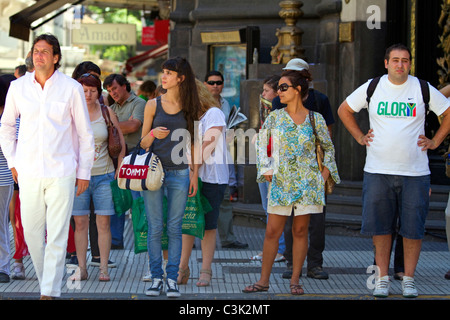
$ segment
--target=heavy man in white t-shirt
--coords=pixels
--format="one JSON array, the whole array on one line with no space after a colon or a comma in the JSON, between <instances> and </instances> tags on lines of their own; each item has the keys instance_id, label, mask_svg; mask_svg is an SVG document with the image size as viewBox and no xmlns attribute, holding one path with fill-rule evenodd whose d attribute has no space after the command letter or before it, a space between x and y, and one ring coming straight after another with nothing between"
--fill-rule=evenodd
<instances>
[{"instance_id":1,"label":"heavy man in white t-shirt","mask_svg":"<svg viewBox=\"0 0 450 320\"><path fill-rule=\"evenodd\" d=\"M405 275L402 282L403 297L414 297L418 295L413 278L416 266L419 258L424 231L424 227L429 205L430 173L428 162L427 150L437 148L447 135L450 129L449 102L438 90L429 85L430 96L429 107L435 114L444 116L440 128L432 139L425 137L425 106L418 78L409 75L411 64L411 54L408 48L400 44L387 49L385 57L385 67L388 73L381 78L368 104L366 100L369 81L354 91L339 107L338 114L347 129L359 144L366 146L367 154L364 170L363 195L362 233L373 237L376 263L380 271L375 284L374 297L388 297L390 284L388 275L392 238L398 220L400 225L399 234L403 236ZM354 113L368 107L370 126L368 133L363 133L355 119Z\"/></svg>"}]
</instances>

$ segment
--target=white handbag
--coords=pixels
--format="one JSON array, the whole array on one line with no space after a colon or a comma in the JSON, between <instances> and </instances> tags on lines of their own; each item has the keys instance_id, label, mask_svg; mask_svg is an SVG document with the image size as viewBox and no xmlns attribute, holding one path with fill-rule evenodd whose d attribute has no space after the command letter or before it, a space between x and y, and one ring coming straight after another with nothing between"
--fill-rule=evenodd
<instances>
[{"instance_id":1,"label":"white handbag","mask_svg":"<svg viewBox=\"0 0 450 320\"><path fill-rule=\"evenodd\" d=\"M133 153L132 153L124 158L120 166L119 172L117 180L119 188L137 191L142 191L146 190L155 191L161 188L164 178L164 171L159 157L150 151L142 155L138 154L140 149L139 142Z\"/></svg>"}]
</instances>

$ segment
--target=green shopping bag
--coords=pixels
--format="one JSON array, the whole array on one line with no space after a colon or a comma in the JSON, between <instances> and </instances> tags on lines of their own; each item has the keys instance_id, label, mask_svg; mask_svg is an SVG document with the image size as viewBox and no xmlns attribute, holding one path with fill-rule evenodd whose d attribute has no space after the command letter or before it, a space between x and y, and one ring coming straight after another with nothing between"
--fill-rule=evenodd
<instances>
[{"instance_id":1,"label":"green shopping bag","mask_svg":"<svg viewBox=\"0 0 450 320\"><path fill-rule=\"evenodd\" d=\"M130 190L125 190L118 187L117 181L116 179L112 181L111 181L110 185L111 187L114 206L115 212L117 216L121 216L123 214L132 207L133 203L133 200L132 195Z\"/></svg>"},{"instance_id":2,"label":"green shopping bag","mask_svg":"<svg viewBox=\"0 0 450 320\"><path fill-rule=\"evenodd\" d=\"M145 209L144 200L141 196L133 201L132 210L132 219L134 238L134 252L137 254L143 252L147 252L147 240L148 226Z\"/></svg>"},{"instance_id":3,"label":"green shopping bag","mask_svg":"<svg viewBox=\"0 0 450 320\"><path fill-rule=\"evenodd\" d=\"M205 196L201 193L202 183L199 178L198 185L198 191L194 197L188 197L186 205L185 213L183 217L182 229L182 233L185 234L194 236L198 238L203 239L204 234L205 230L205 220L204 215L208 212L212 210L212 208Z\"/></svg>"},{"instance_id":4,"label":"green shopping bag","mask_svg":"<svg viewBox=\"0 0 450 320\"><path fill-rule=\"evenodd\" d=\"M148 252L147 243L148 229L148 225L145 208L144 200L141 196L133 201L132 212L132 218L134 237L134 247L135 253ZM161 240L162 251L168 249L167 222L167 200L165 196L163 199L163 234Z\"/></svg>"}]
</instances>

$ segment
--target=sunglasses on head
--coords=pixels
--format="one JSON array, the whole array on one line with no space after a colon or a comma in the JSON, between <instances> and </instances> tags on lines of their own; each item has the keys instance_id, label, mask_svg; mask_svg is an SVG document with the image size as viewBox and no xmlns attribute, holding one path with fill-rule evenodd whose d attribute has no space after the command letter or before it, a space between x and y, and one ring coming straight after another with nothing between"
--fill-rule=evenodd
<instances>
[{"instance_id":1,"label":"sunglasses on head","mask_svg":"<svg viewBox=\"0 0 450 320\"><path fill-rule=\"evenodd\" d=\"M295 87L291 85L286 84L288 83L284 83L282 84L277 86L277 91L285 92L286 91L290 88L288 87Z\"/></svg>"},{"instance_id":2,"label":"sunglasses on head","mask_svg":"<svg viewBox=\"0 0 450 320\"><path fill-rule=\"evenodd\" d=\"M79 77L81 78L85 78L91 76L96 79L99 79L98 76L95 75L90 73L86 73L84 74L83 74Z\"/></svg>"},{"instance_id":3,"label":"sunglasses on head","mask_svg":"<svg viewBox=\"0 0 450 320\"><path fill-rule=\"evenodd\" d=\"M209 85L214 86L212 85L217 85L219 86L223 84L223 81L207 81L206 83Z\"/></svg>"}]
</instances>

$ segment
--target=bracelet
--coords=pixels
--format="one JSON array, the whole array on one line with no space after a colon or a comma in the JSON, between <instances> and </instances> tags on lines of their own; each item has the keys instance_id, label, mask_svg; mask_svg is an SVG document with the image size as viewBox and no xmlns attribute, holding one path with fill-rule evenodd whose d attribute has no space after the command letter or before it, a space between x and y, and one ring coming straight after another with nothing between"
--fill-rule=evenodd
<instances>
[{"instance_id":1,"label":"bracelet","mask_svg":"<svg viewBox=\"0 0 450 320\"><path fill-rule=\"evenodd\" d=\"M150 132L150 135L155 138L154 134L153 133L153 128Z\"/></svg>"}]
</instances>

